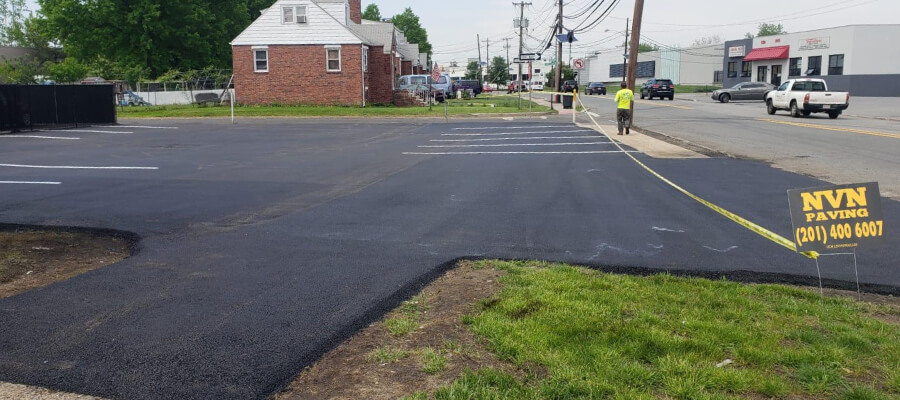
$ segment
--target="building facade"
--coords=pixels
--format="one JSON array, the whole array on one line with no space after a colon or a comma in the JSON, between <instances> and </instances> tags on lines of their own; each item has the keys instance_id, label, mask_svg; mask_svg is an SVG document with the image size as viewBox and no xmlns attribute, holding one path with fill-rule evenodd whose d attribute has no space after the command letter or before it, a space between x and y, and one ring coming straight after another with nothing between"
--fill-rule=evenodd
<instances>
[{"instance_id":1,"label":"building facade","mask_svg":"<svg viewBox=\"0 0 900 400\"><path fill-rule=\"evenodd\" d=\"M821 78L826 80L830 89L836 91L847 91L856 96L897 96L900 91L900 51L885 40L900 37L900 25L853 25L847 26L726 42L723 53L724 83L728 87L741 82L768 82L777 86L787 79L800 78Z\"/></svg>"},{"instance_id":2,"label":"building facade","mask_svg":"<svg viewBox=\"0 0 900 400\"><path fill-rule=\"evenodd\" d=\"M639 53L636 75L638 83L651 78L663 78L670 79L676 84L701 85L711 85L716 84L722 67L721 58L723 44L684 48L671 48L654 51ZM596 82L623 82L626 71L623 48L619 48L603 52L596 52L585 57L585 68L579 72L579 83Z\"/></svg>"}]
</instances>

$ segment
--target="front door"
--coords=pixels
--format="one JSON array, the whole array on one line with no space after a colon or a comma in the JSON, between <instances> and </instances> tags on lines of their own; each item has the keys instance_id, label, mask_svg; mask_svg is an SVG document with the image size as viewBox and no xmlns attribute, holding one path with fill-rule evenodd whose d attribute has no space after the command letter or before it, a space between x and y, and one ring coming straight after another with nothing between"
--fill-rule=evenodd
<instances>
[{"instance_id":1,"label":"front door","mask_svg":"<svg viewBox=\"0 0 900 400\"><path fill-rule=\"evenodd\" d=\"M773 65L772 68L772 76L771 83L776 86L780 86L781 85L782 73L782 65Z\"/></svg>"},{"instance_id":2,"label":"front door","mask_svg":"<svg viewBox=\"0 0 900 400\"><path fill-rule=\"evenodd\" d=\"M757 81L758 82L765 82L767 81L767 77L768 67L766 66L758 66Z\"/></svg>"}]
</instances>

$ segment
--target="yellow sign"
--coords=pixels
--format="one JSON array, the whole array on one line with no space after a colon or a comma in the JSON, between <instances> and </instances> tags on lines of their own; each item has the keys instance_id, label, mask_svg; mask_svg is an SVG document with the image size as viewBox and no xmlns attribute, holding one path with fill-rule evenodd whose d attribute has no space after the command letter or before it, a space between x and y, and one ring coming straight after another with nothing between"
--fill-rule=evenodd
<instances>
[{"instance_id":1,"label":"yellow sign","mask_svg":"<svg viewBox=\"0 0 900 400\"><path fill-rule=\"evenodd\" d=\"M858 247L862 244L879 244L884 236L884 227L878 183L861 183L855 184L792 190L788 191L795 242L798 251L816 251L820 253Z\"/></svg>"}]
</instances>

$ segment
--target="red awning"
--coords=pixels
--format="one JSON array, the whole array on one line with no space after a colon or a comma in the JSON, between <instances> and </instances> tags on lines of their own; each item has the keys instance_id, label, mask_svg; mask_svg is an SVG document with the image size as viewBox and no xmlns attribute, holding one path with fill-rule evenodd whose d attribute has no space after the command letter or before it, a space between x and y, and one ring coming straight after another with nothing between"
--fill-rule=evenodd
<instances>
[{"instance_id":1,"label":"red awning","mask_svg":"<svg viewBox=\"0 0 900 400\"><path fill-rule=\"evenodd\" d=\"M789 56L789 46L775 46L777 47L758 48L754 49L744 57L743 61L773 60L776 59L787 59Z\"/></svg>"}]
</instances>

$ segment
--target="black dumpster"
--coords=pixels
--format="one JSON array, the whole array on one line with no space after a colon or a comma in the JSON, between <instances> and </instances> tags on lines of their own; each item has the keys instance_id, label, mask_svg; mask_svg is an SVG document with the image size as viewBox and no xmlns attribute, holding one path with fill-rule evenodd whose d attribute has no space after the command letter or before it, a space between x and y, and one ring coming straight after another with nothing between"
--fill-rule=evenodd
<instances>
[{"instance_id":1,"label":"black dumpster","mask_svg":"<svg viewBox=\"0 0 900 400\"><path fill-rule=\"evenodd\" d=\"M573 105L573 96L571 95L564 95L563 98L563 108L566 109L571 109Z\"/></svg>"}]
</instances>

